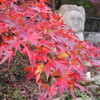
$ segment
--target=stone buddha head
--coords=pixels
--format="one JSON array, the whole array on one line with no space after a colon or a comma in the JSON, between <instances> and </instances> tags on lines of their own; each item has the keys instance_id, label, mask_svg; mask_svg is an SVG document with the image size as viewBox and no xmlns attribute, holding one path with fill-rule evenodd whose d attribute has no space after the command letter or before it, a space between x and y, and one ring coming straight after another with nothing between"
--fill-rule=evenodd
<instances>
[{"instance_id":1,"label":"stone buddha head","mask_svg":"<svg viewBox=\"0 0 100 100\"><path fill-rule=\"evenodd\" d=\"M65 24L70 28L74 31L72 32L77 32L75 33L79 32L83 32L84 30L85 16L85 11L83 7L82 6L70 5L62 5L58 11L58 14L63 17L60 17L63 19Z\"/></svg>"}]
</instances>

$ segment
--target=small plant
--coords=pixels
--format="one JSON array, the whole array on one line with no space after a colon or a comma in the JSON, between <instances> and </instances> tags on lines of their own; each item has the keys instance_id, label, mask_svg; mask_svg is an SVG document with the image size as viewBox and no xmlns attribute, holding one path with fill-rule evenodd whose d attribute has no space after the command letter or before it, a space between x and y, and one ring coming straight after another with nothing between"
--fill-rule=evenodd
<instances>
[{"instance_id":1,"label":"small plant","mask_svg":"<svg viewBox=\"0 0 100 100\"><path fill-rule=\"evenodd\" d=\"M75 95L78 97L83 97L81 98L85 99L89 97L88 94L84 93L78 89L75 89Z\"/></svg>"},{"instance_id":2,"label":"small plant","mask_svg":"<svg viewBox=\"0 0 100 100\"><path fill-rule=\"evenodd\" d=\"M12 59L16 54L17 57L16 53L21 53L17 56L21 56L25 55L25 57L29 59L29 64L26 69L26 66L24 70L24 71L28 71L29 73L26 78L25 82L29 82L32 78L35 78L40 92L38 99L39 100L52 100L54 96L58 94L61 96L65 91L68 92L75 98L75 94L74 93L75 87L79 88L82 92L86 91L87 92L91 95L91 93L84 88L84 87L80 85L80 81L85 80L87 68L88 66L85 65L85 62L89 62L93 65L99 66L100 64L96 61L96 57L98 57L99 56L100 48L98 48L94 47L91 43L87 43L79 40L77 36L73 33L71 29L67 30L65 25L58 15L51 12L51 9L45 4L49 2L46 0L1 0L0 3L0 29L1 27L0 34L0 57L1 61L0 64L5 63L3 62L8 61L8 66L9 66ZM22 66L17 63L16 63L15 67L20 67ZM20 59L20 63L24 61ZM15 97L18 98L20 97Z\"/></svg>"}]
</instances>

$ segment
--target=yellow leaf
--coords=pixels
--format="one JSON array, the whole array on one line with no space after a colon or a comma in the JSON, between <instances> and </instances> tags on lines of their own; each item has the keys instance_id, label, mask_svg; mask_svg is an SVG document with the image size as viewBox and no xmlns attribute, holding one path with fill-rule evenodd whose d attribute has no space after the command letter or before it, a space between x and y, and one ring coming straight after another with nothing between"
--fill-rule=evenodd
<instances>
[{"instance_id":1,"label":"yellow leaf","mask_svg":"<svg viewBox=\"0 0 100 100\"><path fill-rule=\"evenodd\" d=\"M62 53L63 58L64 57L68 57L68 54L66 53Z\"/></svg>"},{"instance_id":2,"label":"yellow leaf","mask_svg":"<svg viewBox=\"0 0 100 100\"><path fill-rule=\"evenodd\" d=\"M64 52L62 52L61 55L58 56L58 58L68 57L68 54Z\"/></svg>"},{"instance_id":3,"label":"yellow leaf","mask_svg":"<svg viewBox=\"0 0 100 100\"><path fill-rule=\"evenodd\" d=\"M35 73L35 74L40 73L44 70L44 64L42 63L38 63L36 67L37 67L37 69Z\"/></svg>"}]
</instances>

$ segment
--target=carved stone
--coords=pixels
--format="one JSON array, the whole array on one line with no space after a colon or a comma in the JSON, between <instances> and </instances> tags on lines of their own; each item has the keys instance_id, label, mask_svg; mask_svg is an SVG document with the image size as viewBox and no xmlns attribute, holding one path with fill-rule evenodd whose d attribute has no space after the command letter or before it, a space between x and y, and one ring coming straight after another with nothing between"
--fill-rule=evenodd
<instances>
[{"instance_id":1,"label":"carved stone","mask_svg":"<svg viewBox=\"0 0 100 100\"><path fill-rule=\"evenodd\" d=\"M63 19L65 24L69 27L68 28L72 29L75 34L76 32L76 34L82 42L84 39L83 33L84 29L85 17L85 11L83 7L82 6L70 5L64 4L66 5L62 5L59 9L59 10L55 11L59 13L58 14L62 17L60 18Z\"/></svg>"}]
</instances>

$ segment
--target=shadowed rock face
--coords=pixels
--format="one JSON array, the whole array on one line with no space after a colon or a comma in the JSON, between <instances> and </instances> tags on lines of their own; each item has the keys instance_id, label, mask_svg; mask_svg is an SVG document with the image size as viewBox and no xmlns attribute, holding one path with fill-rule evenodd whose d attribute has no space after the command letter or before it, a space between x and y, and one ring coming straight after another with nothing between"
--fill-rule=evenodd
<instances>
[{"instance_id":1,"label":"shadowed rock face","mask_svg":"<svg viewBox=\"0 0 100 100\"><path fill-rule=\"evenodd\" d=\"M79 39L83 41L84 40L83 33L84 29L85 17L85 11L83 7L81 6L72 5L68 5L64 4L66 5L62 5L57 12L58 12L59 15L63 17L60 18L63 19L65 24L69 27L68 28L72 29L75 34L76 32L76 34L79 38Z\"/></svg>"}]
</instances>

